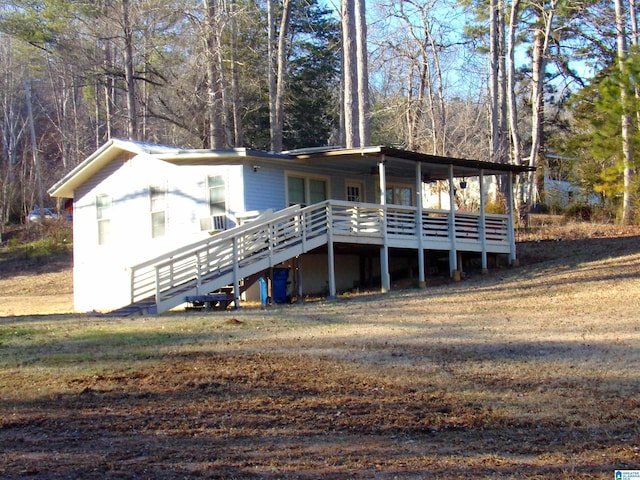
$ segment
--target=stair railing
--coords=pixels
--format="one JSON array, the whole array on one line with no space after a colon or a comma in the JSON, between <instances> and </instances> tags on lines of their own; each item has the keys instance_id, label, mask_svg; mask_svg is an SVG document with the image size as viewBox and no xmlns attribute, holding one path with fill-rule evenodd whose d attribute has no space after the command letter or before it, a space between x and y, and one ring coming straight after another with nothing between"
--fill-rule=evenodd
<instances>
[{"instance_id":1,"label":"stair railing","mask_svg":"<svg viewBox=\"0 0 640 480\"><path fill-rule=\"evenodd\" d=\"M269 243L264 242L265 231L289 218L300 215L300 206L296 205L260 218L255 222L251 222L216 234L212 236L141 263L130 268L131 282L131 303L135 303L182 284L192 281L201 282L210 272L233 266L233 248L234 238L241 238L240 244L248 255L259 255Z\"/></svg>"},{"instance_id":2,"label":"stair railing","mask_svg":"<svg viewBox=\"0 0 640 480\"><path fill-rule=\"evenodd\" d=\"M218 278L225 285L237 283L240 278L253 274L326 243L330 229L334 235L383 239L383 226L387 225L387 234L397 237L416 237L416 207L389 206L329 200L303 208L297 205L262 216L256 220L220 233L135 266L131 268L131 303L154 297L157 304L178 297L186 291L195 287L212 288ZM424 210L421 234L425 240L448 238L447 211ZM479 215L472 213L456 212L456 237L478 243L480 234ZM506 238L506 215L486 215L485 224L486 242L491 243L503 243Z\"/></svg>"}]
</instances>

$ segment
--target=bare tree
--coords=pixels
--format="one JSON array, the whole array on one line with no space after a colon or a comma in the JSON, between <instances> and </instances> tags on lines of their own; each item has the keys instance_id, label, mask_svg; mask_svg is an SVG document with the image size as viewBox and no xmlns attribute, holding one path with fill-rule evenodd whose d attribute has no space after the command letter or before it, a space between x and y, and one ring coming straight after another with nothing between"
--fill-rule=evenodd
<instances>
[{"instance_id":1,"label":"bare tree","mask_svg":"<svg viewBox=\"0 0 640 480\"><path fill-rule=\"evenodd\" d=\"M404 121L404 132L401 143L411 149L445 156L458 147L453 138L452 129L459 126L449 125L450 105L446 96L454 97L454 88L447 75L455 66L456 57L461 54L463 45L459 36L454 33L448 21L442 21L436 13L441 9L454 7L445 1L437 0L427 3L414 0L405 0L401 2L387 2L382 6L384 13L389 19L389 28L378 42L377 51L384 53L384 57L378 61L386 75L392 79L396 72L402 72L402 76L389 85L394 90L390 96L404 96L403 108L397 112ZM390 102L386 97L384 103L395 108L400 108L396 99ZM380 110L376 110L376 115L380 115Z\"/></svg>"},{"instance_id":2,"label":"bare tree","mask_svg":"<svg viewBox=\"0 0 640 480\"><path fill-rule=\"evenodd\" d=\"M124 40L124 66L126 87L128 130L128 138L134 140L138 138L137 113L136 100L136 82L134 74L133 39L133 32L130 15L130 5L129 0L122 0L122 25Z\"/></svg>"},{"instance_id":3,"label":"bare tree","mask_svg":"<svg viewBox=\"0 0 640 480\"><path fill-rule=\"evenodd\" d=\"M522 165L522 150L518 125L518 119L517 102L515 88L515 64L514 60L515 54L516 31L518 20L521 0L512 0L508 31L507 46L507 55L506 59L507 65L508 117L512 148L511 155L512 164ZM516 198L520 206L524 203L524 185L520 176L517 185L517 194Z\"/></svg>"},{"instance_id":4,"label":"bare tree","mask_svg":"<svg viewBox=\"0 0 640 480\"><path fill-rule=\"evenodd\" d=\"M238 66L237 53L238 25L237 18L238 14L235 0L230 0L229 5L231 18L230 19L231 30L230 35L230 50L231 102L231 110L233 122L233 146L238 147L243 146L243 134L240 107L240 84Z\"/></svg>"},{"instance_id":5,"label":"bare tree","mask_svg":"<svg viewBox=\"0 0 640 480\"><path fill-rule=\"evenodd\" d=\"M0 120L0 126L2 153L0 161L0 236L5 223L9 222L9 216L17 186L14 172L18 159L18 153L19 143L26 132L24 120L21 115L22 91L19 84L23 68L14 57L15 49L11 37L0 34L0 106L2 113Z\"/></svg>"},{"instance_id":6,"label":"bare tree","mask_svg":"<svg viewBox=\"0 0 640 480\"><path fill-rule=\"evenodd\" d=\"M532 53L532 71L531 100L532 108L531 133L530 166L537 167L541 153L544 99L544 87L548 48L555 16L557 0L551 0L547 10L544 4L537 5L537 19L534 29L534 39ZM527 203L532 206L534 192L536 188L536 171L529 172L528 180ZM543 186L538 186L537 191L541 191Z\"/></svg>"},{"instance_id":7,"label":"bare tree","mask_svg":"<svg viewBox=\"0 0 640 480\"><path fill-rule=\"evenodd\" d=\"M204 37L206 48L205 54L207 74L207 106L209 137L209 147L213 149L223 148L225 146L225 140L223 108L222 81L218 55L219 55L220 42L219 37L220 25L219 10L217 7L217 0L203 0L203 5L205 17L204 24Z\"/></svg>"},{"instance_id":8,"label":"bare tree","mask_svg":"<svg viewBox=\"0 0 640 480\"><path fill-rule=\"evenodd\" d=\"M434 26L430 17L432 5L424 5L418 2L408 1L400 3L400 14L417 49L416 66L418 70L418 101L416 105L417 113L411 115L417 119L423 116L419 112L427 111L431 124L431 153L445 155L447 154L447 137L446 133L447 115L444 94L444 83L440 58L440 52L443 48L442 42L433 35ZM413 7L413 11L408 13L405 9L405 3ZM419 21L419 30L413 25L414 19Z\"/></svg>"},{"instance_id":9,"label":"bare tree","mask_svg":"<svg viewBox=\"0 0 640 480\"><path fill-rule=\"evenodd\" d=\"M491 109L490 113L492 161L499 161L499 155L500 141L499 137L500 121L499 89L500 57L499 24L501 17L498 0L490 0L489 8L490 16L489 22L490 28L490 76L490 91Z\"/></svg>"},{"instance_id":10,"label":"bare tree","mask_svg":"<svg viewBox=\"0 0 640 480\"><path fill-rule=\"evenodd\" d=\"M283 140L284 112L285 75L287 55L287 38L291 13L291 0L283 0L281 8L282 13L279 28L276 33L276 0L268 0L269 47L269 82L271 150L275 152L282 151Z\"/></svg>"}]
</instances>

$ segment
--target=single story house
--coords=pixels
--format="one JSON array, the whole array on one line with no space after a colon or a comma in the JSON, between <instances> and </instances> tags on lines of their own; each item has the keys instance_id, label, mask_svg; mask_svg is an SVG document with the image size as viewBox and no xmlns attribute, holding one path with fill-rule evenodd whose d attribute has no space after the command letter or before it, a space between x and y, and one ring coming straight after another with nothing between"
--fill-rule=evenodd
<instances>
[{"instance_id":1,"label":"single story house","mask_svg":"<svg viewBox=\"0 0 640 480\"><path fill-rule=\"evenodd\" d=\"M485 214L483 189L493 176L506 176L511 193L512 176L527 171L528 167L435 156L381 146L354 148L323 147L276 153L241 148L218 150L197 150L112 139L48 190L53 197L73 199L74 239L74 299L76 311L109 311L130 306L161 313L195 298L224 291L238 307L241 293L260 276L269 276L274 267L288 266L288 284L293 296L314 292L333 296L339 291L368 286L389 290L393 278L410 275L422 286L429 271L441 268L455 277L463 254L474 254L485 270L492 255L504 255L510 263L516 259L511 198L507 215ZM479 212L423 208L424 187L433 181L448 182L449 205L455 205L454 192L470 178L478 179L481 191Z\"/></svg>"}]
</instances>

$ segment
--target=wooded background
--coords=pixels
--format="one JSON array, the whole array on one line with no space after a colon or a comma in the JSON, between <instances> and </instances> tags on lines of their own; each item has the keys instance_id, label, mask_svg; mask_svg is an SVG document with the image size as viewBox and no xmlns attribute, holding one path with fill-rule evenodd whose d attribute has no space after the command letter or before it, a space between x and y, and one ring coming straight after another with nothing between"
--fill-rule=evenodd
<instances>
[{"instance_id":1,"label":"wooded background","mask_svg":"<svg viewBox=\"0 0 640 480\"><path fill-rule=\"evenodd\" d=\"M95 0L18 0L0 2L0 145L0 225L21 221L34 204L54 205L44 191L107 140L116 137L191 148L247 147L277 151L311 146L381 144L434 154L539 166L537 175L519 179L518 203L545 207L544 191L533 195L544 167L600 199L602 208L624 223L631 223L640 202L637 153L640 118L638 77L640 70L635 1L519 0L368 0L341 0L340 5L311 0Z\"/></svg>"}]
</instances>

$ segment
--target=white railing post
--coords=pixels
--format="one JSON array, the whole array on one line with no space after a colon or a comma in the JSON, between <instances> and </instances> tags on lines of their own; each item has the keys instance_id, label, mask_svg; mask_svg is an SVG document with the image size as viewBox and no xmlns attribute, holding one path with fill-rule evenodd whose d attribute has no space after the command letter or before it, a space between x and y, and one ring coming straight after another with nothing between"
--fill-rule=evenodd
<instances>
[{"instance_id":1,"label":"white railing post","mask_svg":"<svg viewBox=\"0 0 640 480\"><path fill-rule=\"evenodd\" d=\"M134 304L135 292L135 274L134 269L130 268L129 267L130 287L130 304Z\"/></svg>"},{"instance_id":2,"label":"white railing post","mask_svg":"<svg viewBox=\"0 0 640 480\"><path fill-rule=\"evenodd\" d=\"M329 298L330 296L332 298L336 296L335 267L333 237L333 224L332 207L330 203L327 203L326 208L327 236L328 265Z\"/></svg>"},{"instance_id":3,"label":"white railing post","mask_svg":"<svg viewBox=\"0 0 640 480\"><path fill-rule=\"evenodd\" d=\"M508 174L507 189L508 217L507 220L507 236L509 244L509 264L512 265L516 262L516 251L514 229L514 216L513 181L513 177L511 173Z\"/></svg>"},{"instance_id":4,"label":"white railing post","mask_svg":"<svg viewBox=\"0 0 640 480\"><path fill-rule=\"evenodd\" d=\"M380 251L381 273L381 290L383 293L390 290L389 254L388 245L387 219L386 200L386 174L385 165L386 161L383 159L378 163L380 180L380 204L382 239L383 244Z\"/></svg>"},{"instance_id":5,"label":"white railing post","mask_svg":"<svg viewBox=\"0 0 640 480\"><path fill-rule=\"evenodd\" d=\"M417 208L416 213L416 232L418 244L418 288L426 288L426 283L424 261L424 246L422 230L423 228L423 219L422 215L423 213L422 190L422 175L421 162L416 162L416 204Z\"/></svg>"},{"instance_id":6,"label":"white railing post","mask_svg":"<svg viewBox=\"0 0 640 480\"><path fill-rule=\"evenodd\" d=\"M156 288L155 295L156 305L160 302L161 298L160 293L160 276L159 269L156 265L155 269L155 284Z\"/></svg>"},{"instance_id":7,"label":"white railing post","mask_svg":"<svg viewBox=\"0 0 640 480\"><path fill-rule=\"evenodd\" d=\"M240 308L240 289L239 266L238 237L234 235L233 239L233 284L234 306L235 310Z\"/></svg>"},{"instance_id":8,"label":"white railing post","mask_svg":"<svg viewBox=\"0 0 640 480\"><path fill-rule=\"evenodd\" d=\"M267 226L268 249L269 253L269 267L272 268L274 267L273 260L274 247L275 237L275 224L269 223Z\"/></svg>"},{"instance_id":9,"label":"white railing post","mask_svg":"<svg viewBox=\"0 0 640 480\"><path fill-rule=\"evenodd\" d=\"M479 176L480 211L479 224L479 237L481 244L481 267L483 273L487 273L488 268L487 265L487 255L486 232L486 211L485 213L486 206L484 186L484 170L481 168Z\"/></svg>"},{"instance_id":10,"label":"white railing post","mask_svg":"<svg viewBox=\"0 0 640 480\"><path fill-rule=\"evenodd\" d=\"M453 172L453 165L449 165L449 192L450 200L449 223L450 251L449 259L450 261L450 276L453 277L455 272L458 270L457 259L456 231L455 212L455 192Z\"/></svg>"},{"instance_id":11,"label":"white railing post","mask_svg":"<svg viewBox=\"0 0 640 480\"><path fill-rule=\"evenodd\" d=\"M306 212L302 211L299 214L299 219L302 236L301 235L302 247L303 252L307 251L306 245L307 241L307 237Z\"/></svg>"},{"instance_id":12,"label":"white railing post","mask_svg":"<svg viewBox=\"0 0 640 480\"><path fill-rule=\"evenodd\" d=\"M195 255L196 263L195 261L196 267L196 284L197 292L198 294L205 293L200 291L201 283L201 270L202 272L200 255L198 251L196 251L194 255ZM209 249L205 250L205 256L207 256L207 261L208 259L208 250Z\"/></svg>"}]
</instances>

